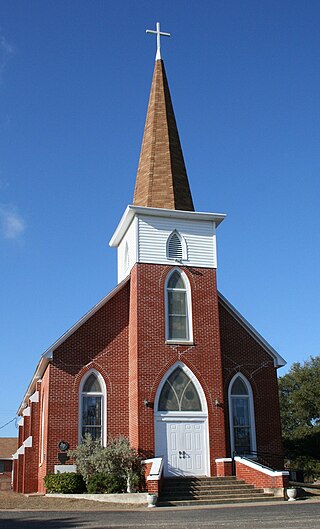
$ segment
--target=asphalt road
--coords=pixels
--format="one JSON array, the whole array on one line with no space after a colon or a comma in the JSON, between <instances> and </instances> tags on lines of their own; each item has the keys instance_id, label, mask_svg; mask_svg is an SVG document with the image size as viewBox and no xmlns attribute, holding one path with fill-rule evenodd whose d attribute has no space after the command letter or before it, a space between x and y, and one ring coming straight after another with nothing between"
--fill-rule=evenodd
<instances>
[{"instance_id":1,"label":"asphalt road","mask_svg":"<svg viewBox=\"0 0 320 529\"><path fill-rule=\"evenodd\" d=\"M308 503L302 502L283 503L264 505L230 507L170 509L149 509L130 511L80 512L62 512L16 511L0 511L0 529L111 529L115 528L132 529L150 528L183 529L211 528L216 529L320 529L320 503Z\"/></svg>"}]
</instances>

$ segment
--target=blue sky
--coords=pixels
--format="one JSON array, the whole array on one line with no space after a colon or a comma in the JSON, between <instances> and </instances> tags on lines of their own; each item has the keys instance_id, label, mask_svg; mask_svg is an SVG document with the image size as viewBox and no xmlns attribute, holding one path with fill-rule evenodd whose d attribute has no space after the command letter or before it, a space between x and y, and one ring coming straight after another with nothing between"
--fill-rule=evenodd
<instances>
[{"instance_id":1,"label":"blue sky","mask_svg":"<svg viewBox=\"0 0 320 529\"><path fill-rule=\"evenodd\" d=\"M131 204L155 55L155 38L144 31L160 20L162 30L173 33L171 38L162 39L162 50L196 210L219 212L229 215L218 229L218 288L289 363L280 375L295 361L303 362L309 355L318 355L320 339L319 225L320 167L320 3L316 0L199 0L150 1L2 0L0 24L0 346L1 359L0 426L14 417L41 354L116 284L116 252L107 245L127 204ZM0 430L0 436L16 435L13 424Z\"/></svg>"}]
</instances>

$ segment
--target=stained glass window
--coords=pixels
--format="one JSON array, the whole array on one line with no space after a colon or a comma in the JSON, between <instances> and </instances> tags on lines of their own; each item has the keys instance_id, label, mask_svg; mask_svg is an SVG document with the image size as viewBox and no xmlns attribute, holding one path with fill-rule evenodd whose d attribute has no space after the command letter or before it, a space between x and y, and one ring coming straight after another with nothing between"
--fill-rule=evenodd
<instances>
[{"instance_id":1,"label":"stained glass window","mask_svg":"<svg viewBox=\"0 0 320 529\"><path fill-rule=\"evenodd\" d=\"M82 393L82 437L88 432L94 440L102 440L102 390L97 376L93 373L91 373L85 382Z\"/></svg>"},{"instance_id":2,"label":"stained glass window","mask_svg":"<svg viewBox=\"0 0 320 529\"><path fill-rule=\"evenodd\" d=\"M163 387L160 395L158 409L160 411L201 411L201 404L200 399L194 384L184 371L178 366L168 378Z\"/></svg>"}]
</instances>

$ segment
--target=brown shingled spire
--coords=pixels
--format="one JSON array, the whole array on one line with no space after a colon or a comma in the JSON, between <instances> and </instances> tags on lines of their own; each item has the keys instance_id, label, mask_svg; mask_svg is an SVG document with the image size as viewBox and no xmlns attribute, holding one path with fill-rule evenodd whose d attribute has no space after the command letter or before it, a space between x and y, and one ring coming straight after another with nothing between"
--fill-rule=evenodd
<instances>
[{"instance_id":1,"label":"brown shingled spire","mask_svg":"<svg viewBox=\"0 0 320 529\"><path fill-rule=\"evenodd\" d=\"M194 208L176 123L163 61L156 59L142 145L135 187L133 204L139 206L194 211Z\"/></svg>"}]
</instances>

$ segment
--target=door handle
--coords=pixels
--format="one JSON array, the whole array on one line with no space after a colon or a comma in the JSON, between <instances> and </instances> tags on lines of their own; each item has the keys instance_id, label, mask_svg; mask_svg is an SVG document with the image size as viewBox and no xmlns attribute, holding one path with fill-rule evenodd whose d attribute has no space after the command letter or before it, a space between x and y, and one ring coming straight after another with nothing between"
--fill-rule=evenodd
<instances>
[{"instance_id":1,"label":"door handle","mask_svg":"<svg viewBox=\"0 0 320 529\"><path fill-rule=\"evenodd\" d=\"M186 457L186 453L187 452L183 451L183 456L184 460Z\"/></svg>"},{"instance_id":2,"label":"door handle","mask_svg":"<svg viewBox=\"0 0 320 529\"><path fill-rule=\"evenodd\" d=\"M182 451L179 451L179 457L180 459L184 456L183 455Z\"/></svg>"}]
</instances>

